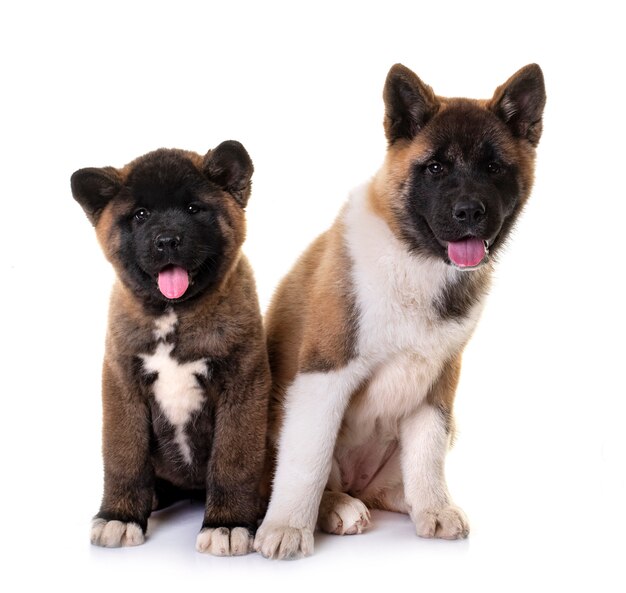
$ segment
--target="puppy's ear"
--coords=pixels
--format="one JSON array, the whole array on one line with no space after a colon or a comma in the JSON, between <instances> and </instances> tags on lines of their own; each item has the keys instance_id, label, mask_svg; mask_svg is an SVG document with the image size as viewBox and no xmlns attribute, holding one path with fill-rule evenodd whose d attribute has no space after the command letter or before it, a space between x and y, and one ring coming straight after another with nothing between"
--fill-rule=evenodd
<instances>
[{"instance_id":1,"label":"puppy's ear","mask_svg":"<svg viewBox=\"0 0 626 593\"><path fill-rule=\"evenodd\" d=\"M502 85L497 88L492 99L489 104L489 108L504 121L515 136L527 139L534 147L538 144L542 131L542 117L546 100L546 96L543 73L540 67L536 64L531 64L524 67L517 72Z\"/></svg>"},{"instance_id":2,"label":"puppy's ear","mask_svg":"<svg viewBox=\"0 0 626 593\"><path fill-rule=\"evenodd\" d=\"M122 186L121 180L116 169L112 167L104 168L84 168L77 171L71 176L71 188L74 199L81 205L91 223L95 226L103 210L107 204L120 190Z\"/></svg>"},{"instance_id":3,"label":"puppy's ear","mask_svg":"<svg viewBox=\"0 0 626 593\"><path fill-rule=\"evenodd\" d=\"M389 146L399 139L412 139L438 110L439 104L431 87L423 83L412 71L401 64L394 64L387 75L383 95L385 106L384 127Z\"/></svg>"},{"instance_id":4,"label":"puppy's ear","mask_svg":"<svg viewBox=\"0 0 626 593\"><path fill-rule=\"evenodd\" d=\"M251 178L254 168L249 155L241 143L229 139L208 152L204 159L203 168L205 174L208 178L233 196L243 209L246 206L249 198L251 186Z\"/></svg>"}]
</instances>

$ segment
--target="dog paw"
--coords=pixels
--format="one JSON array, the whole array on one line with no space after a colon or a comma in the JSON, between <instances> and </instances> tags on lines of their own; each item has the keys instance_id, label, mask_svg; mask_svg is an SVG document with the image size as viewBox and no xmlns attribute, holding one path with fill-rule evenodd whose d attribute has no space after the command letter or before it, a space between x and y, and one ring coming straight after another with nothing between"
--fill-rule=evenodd
<instances>
[{"instance_id":1,"label":"dog paw","mask_svg":"<svg viewBox=\"0 0 626 593\"><path fill-rule=\"evenodd\" d=\"M249 530L244 527L237 527L230 529L223 527L216 528L205 528L201 530L197 537L196 544L196 551L203 553L207 553L218 556L236 556L248 554L253 551L253 537Z\"/></svg>"},{"instance_id":2,"label":"dog paw","mask_svg":"<svg viewBox=\"0 0 626 593\"><path fill-rule=\"evenodd\" d=\"M296 559L311 555L313 553L314 545L313 533L308 528L297 528L293 527L272 525L266 526L262 525L257 533L254 544L255 550L267 558L274 559Z\"/></svg>"},{"instance_id":3,"label":"dog paw","mask_svg":"<svg viewBox=\"0 0 626 593\"><path fill-rule=\"evenodd\" d=\"M109 521L100 518L92 520L91 533L91 543L98 546L109 547L136 546L144 543L145 537L141 528L137 523L131 522L125 522L114 520Z\"/></svg>"},{"instance_id":4,"label":"dog paw","mask_svg":"<svg viewBox=\"0 0 626 593\"><path fill-rule=\"evenodd\" d=\"M441 509L427 509L417 513L415 520L417 535L421 537L430 538L438 538L451 540L467 538L469 531L469 524L467 518L464 513L459 507L449 506Z\"/></svg>"},{"instance_id":5,"label":"dog paw","mask_svg":"<svg viewBox=\"0 0 626 593\"><path fill-rule=\"evenodd\" d=\"M318 522L320 529L328 533L340 535L348 535L359 534L370 525L370 512L363 502L345 493L325 491L323 496L320 507Z\"/></svg>"}]
</instances>

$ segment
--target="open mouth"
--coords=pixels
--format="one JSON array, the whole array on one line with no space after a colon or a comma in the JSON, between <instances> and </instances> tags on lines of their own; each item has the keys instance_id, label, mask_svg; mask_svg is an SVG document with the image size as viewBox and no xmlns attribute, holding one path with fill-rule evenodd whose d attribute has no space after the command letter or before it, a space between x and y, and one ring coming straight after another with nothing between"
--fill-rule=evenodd
<instances>
[{"instance_id":1,"label":"open mouth","mask_svg":"<svg viewBox=\"0 0 626 593\"><path fill-rule=\"evenodd\" d=\"M190 276L188 271L184 268L174 265L168 265L161 270L158 274L157 282L159 290L167 299L177 299L182 297L188 289L190 284Z\"/></svg>"},{"instance_id":2,"label":"open mouth","mask_svg":"<svg viewBox=\"0 0 626 593\"><path fill-rule=\"evenodd\" d=\"M448 242L447 247L448 258L452 264L461 269L466 270L470 270L476 268L485 261L489 254L489 241L473 237L469 237L460 241Z\"/></svg>"}]
</instances>

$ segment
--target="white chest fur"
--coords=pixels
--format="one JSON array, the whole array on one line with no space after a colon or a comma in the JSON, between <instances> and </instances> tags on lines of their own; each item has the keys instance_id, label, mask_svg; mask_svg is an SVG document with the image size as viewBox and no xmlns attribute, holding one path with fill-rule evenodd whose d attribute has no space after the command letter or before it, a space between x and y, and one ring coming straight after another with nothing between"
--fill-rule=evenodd
<instances>
[{"instance_id":1,"label":"white chest fur","mask_svg":"<svg viewBox=\"0 0 626 593\"><path fill-rule=\"evenodd\" d=\"M185 432L185 428L194 413L200 410L205 396L197 380L197 376L206 376L207 370L205 358L185 363L178 362L172 355L174 344L165 342L166 337L174 332L177 322L175 312L171 311L155 321L154 335L158 342L154 353L149 355L142 355L144 370L148 373L156 373L157 377L152 387L154 397L167 420L175 427L175 440L185 461L190 464L192 460L192 453Z\"/></svg>"},{"instance_id":2,"label":"white chest fur","mask_svg":"<svg viewBox=\"0 0 626 593\"><path fill-rule=\"evenodd\" d=\"M366 186L353 192L343 215L346 245L351 261L349 272L358 313L356 355L347 365L333 370L298 374L286 393L284 422L280 437L278 460L272 497L263 525L257 537L262 546L286 525L313 530L329 465L331 482L337 488L374 488L395 486L400 480L397 442L401 440L401 418L413 417L448 359L459 353L475 326L482 304L476 304L464 318L444 320L435 305L447 284L458 272L445 264L410 254L383 219L369 209ZM438 430L441 424L431 421L438 413L434 410L418 428L419 436L427 442L434 430L421 430L425 426ZM439 446L438 440L429 450ZM387 473L380 470L388 465Z\"/></svg>"},{"instance_id":3,"label":"white chest fur","mask_svg":"<svg viewBox=\"0 0 626 593\"><path fill-rule=\"evenodd\" d=\"M438 378L445 363L462 349L475 327L482 308L482 301L474 306L465 318L445 320L440 317L435 305L447 283L453 281L456 274L462 273L442 262L411 254L393 233L385 221L371 210L367 203L367 187L355 191L345 212L348 248L353 262L352 278L359 315L358 344L359 357L367 361L371 373L366 395L352 406L348 415L358 422L374 423L386 417L393 420L411 412L423 401L434 381ZM367 427L362 426L358 432L368 433Z\"/></svg>"}]
</instances>

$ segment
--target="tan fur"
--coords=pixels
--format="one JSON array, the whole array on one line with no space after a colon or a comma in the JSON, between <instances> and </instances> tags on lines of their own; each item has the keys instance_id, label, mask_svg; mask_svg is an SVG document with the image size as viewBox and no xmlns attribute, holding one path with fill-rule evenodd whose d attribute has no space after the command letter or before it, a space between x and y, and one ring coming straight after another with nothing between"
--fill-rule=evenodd
<instances>
[{"instance_id":1,"label":"tan fur","mask_svg":"<svg viewBox=\"0 0 626 593\"><path fill-rule=\"evenodd\" d=\"M467 537L469 528L466 516L452 501L445 482L445 453L454 437L453 406L460 374L462 353L479 319L493 270L492 259L524 206L533 185L534 148L539 138L545 93L541 71L536 65L527 66L498 89L491 101L439 97L403 65L393 66L383 90L386 108L384 125L389 145L384 163L368 186L355 191L329 231L321 235L304 253L276 291L266 317L268 348L273 383L270 404L270 442L279 447L273 492L266 517L257 534L255 548L269 558L292 558L310 554L316 513L319 526L329 533L356 534L367 526L367 506L411 514L418 536L451 539ZM474 264L457 256L460 242L485 244L483 259ZM477 220L497 223L495 229L476 231ZM436 185L447 168L458 167L444 185ZM481 190L490 198L489 210L477 199ZM478 203L483 212L468 209Z\"/></svg>"},{"instance_id":2,"label":"tan fur","mask_svg":"<svg viewBox=\"0 0 626 593\"><path fill-rule=\"evenodd\" d=\"M342 220L339 216L331 228L316 239L299 259L292 273L283 280L276 290L272 303L264 318L268 338L267 344L273 387L270 394L268 439L268 454L262 489L265 500L269 499L270 483L274 468L278 435L283 421L285 390L301 368L312 370L345 365L350 358L353 347L355 323L350 284L346 279L350 264L344 241ZM322 320L337 330L328 332L323 326Z\"/></svg>"},{"instance_id":3,"label":"tan fur","mask_svg":"<svg viewBox=\"0 0 626 593\"><path fill-rule=\"evenodd\" d=\"M120 218L130 213L131 203L120 200L115 200L104 209L98 224L95 229L97 238L105 256L110 262L114 262L116 253L120 247L120 240L115 228L115 222Z\"/></svg>"},{"instance_id":4,"label":"tan fur","mask_svg":"<svg viewBox=\"0 0 626 593\"><path fill-rule=\"evenodd\" d=\"M289 385L298 369L315 369L345 365L351 356L355 320L350 282L347 278L350 263L345 244L343 223L340 216L329 231L320 236L299 259L292 273L279 285L265 319L268 336L268 349L271 353L273 382L278 400L285 387ZM280 410L280 406L274 406L273 410Z\"/></svg>"},{"instance_id":5,"label":"tan fur","mask_svg":"<svg viewBox=\"0 0 626 593\"><path fill-rule=\"evenodd\" d=\"M401 191L409 173L410 168L417 162L422 162L427 156L430 150L430 145L422 139L418 138L412 142L404 141L398 142L389 148L383 165L374 178L369 193L369 201L372 211L386 221L396 236L401 234L398 221L398 215L394 207L394 202Z\"/></svg>"}]
</instances>

